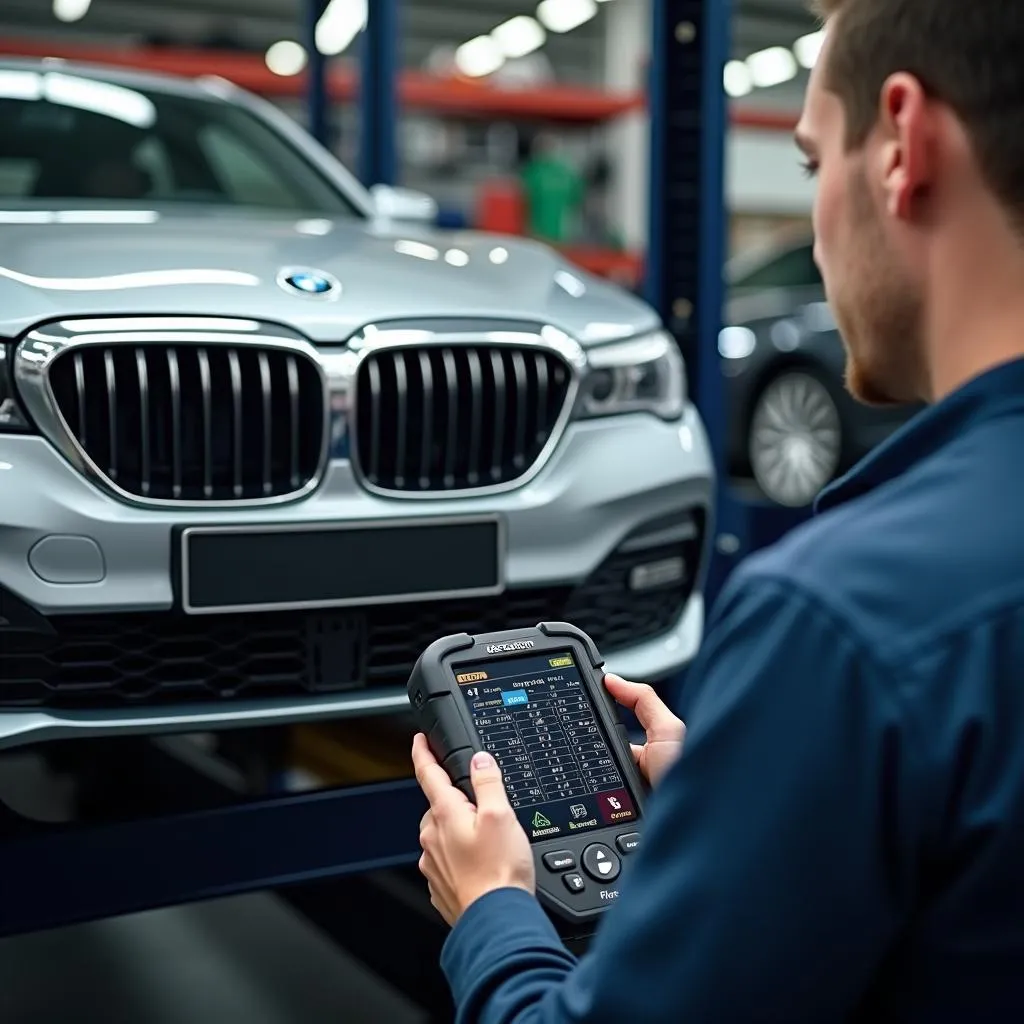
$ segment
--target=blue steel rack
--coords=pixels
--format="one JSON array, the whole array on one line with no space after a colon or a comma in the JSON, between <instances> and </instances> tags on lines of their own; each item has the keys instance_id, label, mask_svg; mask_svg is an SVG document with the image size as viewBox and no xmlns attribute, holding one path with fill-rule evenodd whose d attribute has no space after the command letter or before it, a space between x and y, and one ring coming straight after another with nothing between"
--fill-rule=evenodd
<instances>
[{"instance_id":1,"label":"blue steel rack","mask_svg":"<svg viewBox=\"0 0 1024 1024\"><path fill-rule=\"evenodd\" d=\"M369 0L367 26L363 36L360 57L361 75L360 98L360 141L361 179L367 187L377 184L392 185L396 183L396 142L398 66L397 56L400 33L398 0Z\"/></svg>"},{"instance_id":2,"label":"blue steel rack","mask_svg":"<svg viewBox=\"0 0 1024 1024\"><path fill-rule=\"evenodd\" d=\"M651 176L646 294L675 335L686 359L693 393L705 425L718 472L713 554L703 592L709 608L731 570L744 556L775 541L804 518L806 513L783 508L735 488L726 473L727 398L717 346L721 325L726 228L724 143L728 114L722 76L729 53L731 0L653 0L654 16L649 86L651 129Z\"/></svg>"},{"instance_id":3,"label":"blue steel rack","mask_svg":"<svg viewBox=\"0 0 1024 1024\"><path fill-rule=\"evenodd\" d=\"M212 781L142 738L134 742L140 781L133 811L86 827L34 825L0 808L0 936L249 891L277 889L357 956L432 1011L434 1019L446 1019L450 1007L436 964L444 931L430 909L414 867L419 854L417 825L426 804L413 781L405 781L237 802ZM728 52L729 5L723 0L653 0L651 88L651 208L648 294L682 345L719 466L724 445L724 391L717 360L724 225L722 178L725 116L722 71ZM364 184L392 183L395 171L395 56L399 0L372 0L364 42L361 98ZM323 140L328 133L324 63L311 41L324 0L307 0L306 35L311 56L308 92L310 130ZM749 537L751 511L720 485L718 531ZM402 955L381 936L386 931L414 953ZM145 814L138 809L160 791Z\"/></svg>"},{"instance_id":4,"label":"blue steel rack","mask_svg":"<svg viewBox=\"0 0 1024 1024\"><path fill-rule=\"evenodd\" d=\"M307 129L314 138L323 145L329 145L330 139L326 82L326 63L325 58L316 45L316 27L321 17L326 10L329 0L305 0L304 11L304 43L308 58L306 93L307 115Z\"/></svg>"},{"instance_id":5,"label":"blue steel rack","mask_svg":"<svg viewBox=\"0 0 1024 1024\"><path fill-rule=\"evenodd\" d=\"M646 294L678 341L687 364L692 391L706 427L716 467L724 466L725 420L724 382L719 367L717 340L721 322L725 224L724 187L724 153L727 112L722 76L729 49L730 0L653 0L652 46L648 87L651 137L647 275ZM737 510L730 508L731 494L720 472L716 492L716 519L710 535L730 528ZM705 584L711 598L719 585L720 564L717 558Z\"/></svg>"}]
</instances>

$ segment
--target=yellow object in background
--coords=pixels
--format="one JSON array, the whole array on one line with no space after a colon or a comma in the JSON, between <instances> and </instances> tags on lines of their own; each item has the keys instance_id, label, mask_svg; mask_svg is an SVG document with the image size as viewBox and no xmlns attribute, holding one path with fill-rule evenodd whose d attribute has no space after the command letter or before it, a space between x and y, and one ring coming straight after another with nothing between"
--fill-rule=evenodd
<instances>
[{"instance_id":1,"label":"yellow object in background","mask_svg":"<svg viewBox=\"0 0 1024 1024\"><path fill-rule=\"evenodd\" d=\"M407 716L394 715L380 718L358 719L295 726L290 730L289 759L290 773L296 781L305 780L307 785L294 788L316 788L324 786L356 785L409 778L413 775L410 753L414 726Z\"/></svg>"}]
</instances>

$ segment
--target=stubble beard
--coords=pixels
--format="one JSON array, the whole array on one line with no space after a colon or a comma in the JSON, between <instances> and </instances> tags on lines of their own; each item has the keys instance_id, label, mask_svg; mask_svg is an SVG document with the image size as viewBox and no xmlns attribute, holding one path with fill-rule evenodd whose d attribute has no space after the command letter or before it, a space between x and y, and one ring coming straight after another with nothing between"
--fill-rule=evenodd
<instances>
[{"instance_id":1,"label":"stubble beard","mask_svg":"<svg viewBox=\"0 0 1024 1024\"><path fill-rule=\"evenodd\" d=\"M834 298L829 298L846 353L845 386L856 400L869 406L888 407L910 403L920 399L923 376L922 353L922 305L916 286L888 243L862 172L856 172L850 183L850 216L844 279Z\"/></svg>"}]
</instances>

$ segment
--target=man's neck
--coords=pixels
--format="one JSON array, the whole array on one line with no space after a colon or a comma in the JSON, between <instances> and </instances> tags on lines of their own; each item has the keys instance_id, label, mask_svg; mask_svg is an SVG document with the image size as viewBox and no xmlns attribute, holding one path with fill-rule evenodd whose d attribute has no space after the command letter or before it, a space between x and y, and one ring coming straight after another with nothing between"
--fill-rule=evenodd
<instances>
[{"instance_id":1,"label":"man's neck","mask_svg":"<svg viewBox=\"0 0 1024 1024\"><path fill-rule=\"evenodd\" d=\"M930 387L932 400L938 401L984 372L1002 364L1024 356L1024 248L1017 240L1002 233L971 232L936 254L928 277L932 281L925 332L929 353Z\"/></svg>"}]
</instances>

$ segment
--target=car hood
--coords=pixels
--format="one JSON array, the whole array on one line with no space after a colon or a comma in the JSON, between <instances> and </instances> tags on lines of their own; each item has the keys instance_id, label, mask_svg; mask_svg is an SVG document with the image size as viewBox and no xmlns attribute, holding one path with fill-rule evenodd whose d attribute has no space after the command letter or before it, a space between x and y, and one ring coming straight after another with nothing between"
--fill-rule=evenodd
<instances>
[{"instance_id":1,"label":"car hood","mask_svg":"<svg viewBox=\"0 0 1024 1024\"><path fill-rule=\"evenodd\" d=\"M357 219L311 219L203 209L167 211L61 210L0 211L0 336L14 337L36 323L56 317L132 314L239 316L291 325L317 342L341 342L366 323L388 319L440 317L480 317L543 320L586 343L623 336L657 326L657 318L648 306L616 286L581 272L548 248L529 241L479 233L389 227ZM277 282L284 268L307 268L333 275L341 285L340 293L328 299L290 293Z\"/></svg>"}]
</instances>

